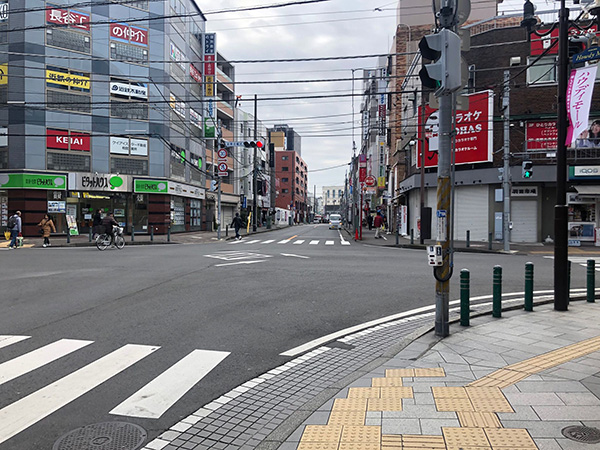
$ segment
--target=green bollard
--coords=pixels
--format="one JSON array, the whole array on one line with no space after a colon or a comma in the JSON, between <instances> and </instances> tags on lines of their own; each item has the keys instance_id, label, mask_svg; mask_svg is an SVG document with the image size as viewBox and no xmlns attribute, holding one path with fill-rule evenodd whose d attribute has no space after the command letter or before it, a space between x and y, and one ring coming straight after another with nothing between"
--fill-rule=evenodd
<instances>
[{"instance_id":1,"label":"green bollard","mask_svg":"<svg viewBox=\"0 0 600 450\"><path fill-rule=\"evenodd\" d=\"M412 228L410 231L410 242L412 246L414 243L414 231Z\"/></svg>"},{"instance_id":2,"label":"green bollard","mask_svg":"<svg viewBox=\"0 0 600 450\"><path fill-rule=\"evenodd\" d=\"M567 297L567 304L571 303L570 302L571 281L571 260L568 260L568 273L567 275L568 279L567 288L568 286Z\"/></svg>"},{"instance_id":3,"label":"green bollard","mask_svg":"<svg viewBox=\"0 0 600 450\"><path fill-rule=\"evenodd\" d=\"M70 229L68 229L67 232L67 244L70 244L71 238L70 233Z\"/></svg>"},{"instance_id":4,"label":"green bollard","mask_svg":"<svg viewBox=\"0 0 600 450\"><path fill-rule=\"evenodd\" d=\"M171 227L169 226L167 230L167 242L170 242L171 240Z\"/></svg>"},{"instance_id":5,"label":"green bollard","mask_svg":"<svg viewBox=\"0 0 600 450\"><path fill-rule=\"evenodd\" d=\"M534 275L534 264L528 261L525 265L525 284L524 305L524 309L529 312L533 311L533 297Z\"/></svg>"},{"instance_id":6,"label":"green bollard","mask_svg":"<svg viewBox=\"0 0 600 450\"><path fill-rule=\"evenodd\" d=\"M501 304L502 288L502 266L496 265L493 270L493 306L492 313L493 317L497 318L501 318L501 312L502 308Z\"/></svg>"},{"instance_id":7,"label":"green bollard","mask_svg":"<svg viewBox=\"0 0 600 450\"><path fill-rule=\"evenodd\" d=\"M90 226L88 236L90 244L92 241L92 229Z\"/></svg>"},{"instance_id":8,"label":"green bollard","mask_svg":"<svg viewBox=\"0 0 600 450\"><path fill-rule=\"evenodd\" d=\"M470 273L468 269L462 269L460 275L460 325L465 327L470 325Z\"/></svg>"},{"instance_id":9,"label":"green bollard","mask_svg":"<svg viewBox=\"0 0 600 450\"><path fill-rule=\"evenodd\" d=\"M134 242L134 241L135 237L134 239L135 232L133 228L132 227L131 236L131 241Z\"/></svg>"},{"instance_id":10,"label":"green bollard","mask_svg":"<svg viewBox=\"0 0 600 450\"><path fill-rule=\"evenodd\" d=\"M154 226L151 226L150 229L150 241L153 242L154 238Z\"/></svg>"},{"instance_id":11,"label":"green bollard","mask_svg":"<svg viewBox=\"0 0 600 450\"><path fill-rule=\"evenodd\" d=\"M590 258L587 262L587 302L591 303L595 303L595 260Z\"/></svg>"},{"instance_id":12,"label":"green bollard","mask_svg":"<svg viewBox=\"0 0 600 450\"><path fill-rule=\"evenodd\" d=\"M492 238L493 234L490 232L488 235L488 250L492 250L493 249L492 242Z\"/></svg>"}]
</instances>

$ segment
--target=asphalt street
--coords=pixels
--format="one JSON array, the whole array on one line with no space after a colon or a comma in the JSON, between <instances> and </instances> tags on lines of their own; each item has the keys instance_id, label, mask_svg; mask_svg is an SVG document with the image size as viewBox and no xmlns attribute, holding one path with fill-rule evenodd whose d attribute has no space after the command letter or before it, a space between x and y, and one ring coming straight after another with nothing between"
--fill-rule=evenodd
<instances>
[{"instance_id":1,"label":"asphalt street","mask_svg":"<svg viewBox=\"0 0 600 450\"><path fill-rule=\"evenodd\" d=\"M90 424L118 420L141 425L151 439L198 408L243 383L291 359L280 353L329 334L370 321L435 303L435 282L423 251L368 245L351 240L349 236L324 225L307 225L250 236L241 241L222 241L208 244L133 246L101 252L91 247L67 248L34 248L0 252L0 281L2 286L0 328L0 449L23 450L51 448L55 441L73 429ZM535 290L552 289L552 260L541 256L459 253L455 254L455 273L451 283L451 300L459 298L459 270L467 267L471 272L471 296L491 295L492 270L495 265L502 265L504 292L523 291L524 264L531 260L535 265ZM66 342L67 350L47 352L59 356L40 358L35 351L63 339L75 340ZM572 274L572 286L584 286L586 269L574 263ZM10 380L3 373L16 373ZM147 399L160 397L158 404Z\"/></svg>"}]
</instances>

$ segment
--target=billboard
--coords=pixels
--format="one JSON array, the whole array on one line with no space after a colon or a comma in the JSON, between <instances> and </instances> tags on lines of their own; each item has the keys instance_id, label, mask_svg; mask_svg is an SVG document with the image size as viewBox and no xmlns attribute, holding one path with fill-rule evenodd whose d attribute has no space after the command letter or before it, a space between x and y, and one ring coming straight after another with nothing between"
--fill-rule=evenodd
<instances>
[{"instance_id":1,"label":"billboard","mask_svg":"<svg viewBox=\"0 0 600 450\"><path fill-rule=\"evenodd\" d=\"M456 143L455 164L466 164L492 162L493 140L493 92L488 90L469 95L469 110L456 112ZM425 160L425 167L436 167L438 160L439 140L439 125L438 110L425 106L425 124L422 123L422 116L420 107L418 132L419 144L419 153L416 163L417 168L421 166L421 154L424 144Z\"/></svg>"}]
</instances>

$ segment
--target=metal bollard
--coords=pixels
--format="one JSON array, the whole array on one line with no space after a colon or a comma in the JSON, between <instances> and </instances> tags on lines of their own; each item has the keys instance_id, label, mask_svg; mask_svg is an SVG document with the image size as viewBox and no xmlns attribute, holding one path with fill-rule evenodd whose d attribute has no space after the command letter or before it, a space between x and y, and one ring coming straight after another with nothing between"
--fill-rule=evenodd
<instances>
[{"instance_id":1,"label":"metal bollard","mask_svg":"<svg viewBox=\"0 0 600 450\"><path fill-rule=\"evenodd\" d=\"M92 228L89 228L88 239L89 237L89 241L91 244L92 240Z\"/></svg>"},{"instance_id":2,"label":"metal bollard","mask_svg":"<svg viewBox=\"0 0 600 450\"><path fill-rule=\"evenodd\" d=\"M70 244L70 230L67 230L67 244Z\"/></svg>"},{"instance_id":3,"label":"metal bollard","mask_svg":"<svg viewBox=\"0 0 600 450\"><path fill-rule=\"evenodd\" d=\"M533 311L533 297L534 275L534 264L528 261L525 265L525 282L524 305L524 310L529 312Z\"/></svg>"},{"instance_id":4,"label":"metal bollard","mask_svg":"<svg viewBox=\"0 0 600 450\"><path fill-rule=\"evenodd\" d=\"M411 229L410 234L410 242L412 246L414 243L414 231L415 230Z\"/></svg>"},{"instance_id":5,"label":"metal bollard","mask_svg":"<svg viewBox=\"0 0 600 450\"><path fill-rule=\"evenodd\" d=\"M396 246L400 245L399 244L399 228L397 225L396 230Z\"/></svg>"},{"instance_id":6,"label":"metal bollard","mask_svg":"<svg viewBox=\"0 0 600 450\"><path fill-rule=\"evenodd\" d=\"M170 242L171 238L171 227L169 226L167 230L167 242Z\"/></svg>"},{"instance_id":7,"label":"metal bollard","mask_svg":"<svg viewBox=\"0 0 600 450\"><path fill-rule=\"evenodd\" d=\"M229 225L226 225L225 236L226 237L228 237L228 229Z\"/></svg>"},{"instance_id":8,"label":"metal bollard","mask_svg":"<svg viewBox=\"0 0 600 450\"><path fill-rule=\"evenodd\" d=\"M460 326L470 326L470 273L468 269L462 269L460 275Z\"/></svg>"},{"instance_id":9,"label":"metal bollard","mask_svg":"<svg viewBox=\"0 0 600 450\"><path fill-rule=\"evenodd\" d=\"M134 242L134 241L135 237L134 239L135 232L132 226L131 237L131 241Z\"/></svg>"},{"instance_id":10,"label":"metal bollard","mask_svg":"<svg viewBox=\"0 0 600 450\"><path fill-rule=\"evenodd\" d=\"M493 236L491 232L488 235L488 250L492 250L492 236Z\"/></svg>"},{"instance_id":11,"label":"metal bollard","mask_svg":"<svg viewBox=\"0 0 600 450\"><path fill-rule=\"evenodd\" d=\"M595 303L595 260L590 258L587 262L587 302L591 303Z\"/></svg>"},{"instance_id":12,"label":"metal bollard","mask_svg":"<svg viewBox=\"0 0 600 450\"><path fill-rule=\"evenodd\" d=\"M466 247L469 248L470 246L470 230L466 230Z\"/></svg>"},{"instance_id":13,"label":"metal bollard","mask_svg":"<svg viewBox=\"0 0 600 450\"><path fill-rule=\"evenodd\" d=\"M152 225L150 228L150 241L153 242L154 238L154 228Z\"/></svg>"},{"instance_id":14,"label":"metal bollard","mask_svg":"<svg viewBox=\"0 0 600 450\"><path fill-rule=\"evenodd\" d=\"M571 281L571 260L568 260L568 272L567 276L568 278L567 289L568 287L567 296L567 304L571 303L570 302Z\"/></svg>"},{"instance_id":15,"label":"metal bollard","mask_svg":"<svg viewBox=\"0 0 600 450\"><path fill-rule=\"evenodd\" d=\"M496 319L501 317L502 304L501 306L502 286L502 266L496 265L493 270L493 305L492 314Z\"/></svg>"}]
</instances>

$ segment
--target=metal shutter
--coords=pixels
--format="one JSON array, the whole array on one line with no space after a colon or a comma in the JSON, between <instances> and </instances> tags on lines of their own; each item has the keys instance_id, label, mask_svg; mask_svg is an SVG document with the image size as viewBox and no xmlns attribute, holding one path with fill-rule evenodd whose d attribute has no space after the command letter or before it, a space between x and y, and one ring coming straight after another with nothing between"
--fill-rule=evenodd
<instances>
[{"instance_id":1,"label":"metal shutter","mask_svg":"<svg viewBox=\"0 0 600 450\"><path fill-rule=\"evenodd\" d=\"M456 240L462 241L466 240L466 231L470 229L470 239L474 241L487 241L489 230L489 189L487 185L481 186L457 187L455 191L454 222L454 236ZM435 210L433 215L435 218Z\"/></svg>"},{"instance_id":2,"label":"metal shutter","mask_svg":"<svg viewBox=\"0 0 600 450\"><path fill-rule=\"evenodd\" d=\"M538 214L537 201L533 200L511 200L511 217L513 224L513 226L510 237L511 242L538 242L537 233L537 218Z\"/></svg>"}]
</instances>

